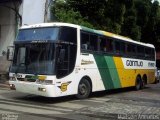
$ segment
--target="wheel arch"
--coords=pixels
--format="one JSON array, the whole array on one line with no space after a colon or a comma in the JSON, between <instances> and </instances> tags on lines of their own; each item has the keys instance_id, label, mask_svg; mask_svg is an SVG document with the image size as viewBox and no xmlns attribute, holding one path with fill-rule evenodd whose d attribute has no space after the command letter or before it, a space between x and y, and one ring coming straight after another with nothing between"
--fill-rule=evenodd
<instances>
[{"instance_id":1,"label":"wheel arch","mask_svg":"<svg viewBox=\"0 0 160 120\"><path fill-rule=\"evenodd\" d=\"M86 75L87 76L83 76L80 81L79 84L83 78L84 79L85 79L90 83L91 87L91 93L93 90L92 91L93 86L92 81L90 77Z\"/></svg>"},{"instance_id":2,"label":"wheel arch","mask_svg":"<svg viewBox=\"0 0 160 120\"><path fill-rule=\"evenodd\" d=\"M147 83L147 75L145 73L142 78L142 80L143 80L146 85Z\"/></svg>"},{"instance_id":3,"label":"wheel arch","mask_svg":"<svg viewBox=\"0 0 160 120\"><path fill-rule=\"evenodd\" d=\"M136 82L138 77L139 77L141 81L142 79L142 78L140 74L139 73L136 77Z\"/></svg>"}]
</instances>

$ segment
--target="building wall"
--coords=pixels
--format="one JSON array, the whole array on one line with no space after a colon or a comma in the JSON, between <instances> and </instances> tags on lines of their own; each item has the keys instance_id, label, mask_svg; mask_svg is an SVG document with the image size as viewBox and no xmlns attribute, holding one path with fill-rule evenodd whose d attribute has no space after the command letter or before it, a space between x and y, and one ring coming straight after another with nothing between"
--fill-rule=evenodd
<instances>
[{"instance_id":1,"label":"building wall","mask_svg":"<svg viewBox=\"0 0 160 120\"><path fill-rule=\"evenodd\" d=\"M13 44L13 42L15 38L15 32L16 28L15 19L15 14L13 10L12 12L12 10L5 7L0 6L0 73L4 73L8 70L10 63L10 62L6 60L7 45L8 46L12 46ZM12 4L8 4L9 7Z\"/></svg>"},{"instance_id":2,"label":"building wall","mask_svg":"<svg viewBox=\"0 0 160 120\"><path fill-rule=\"evenodd\" d=\"M33 24L42 23L44 22L45 8L46 0L25 0L23 1L23 5L22 20L22 25L28 25Z\"/></svg>"},{"instance_id":3,"label":"building wall","mask_svg":"<svg viewBox=\"0 0 160 120\"><path fill-rule=\"evenodd\" d=\"M5 51L6 53L7 49L7 46L13 45L13 42L15 38L15 32L16 28L15 19L15 15L14 11L5 7L2 7L1 5L0 10L0 56L2 56L2 52Z\"/></svg>"},{"instance_id":4,"label":"building wall","mask_svg":"<svg viewBox=\"0 0 160 120\"><path fill-rule=\"evenodd\" d=\"M160 67L160 52L159 50L156 54L156 64L159 69Z\"/></svg>"},{"instance_id":5,"label":"building wall","mask_svg":"<svg viewBox=\"0 0 160 120\"><path fill-rule=\"evenodd\" d=\"M160 50L158 53L157 51L156 58L158 60L160 60Z\"/></svg>"},{"instance_id":6,"label":"building wall","mask_svg":"<svg viewBox=\"0 0 160 120\"><path fill-rule=\"evenodd\" d=\"M10 65L10 61L9 63L6 59L7 46L12 46L16 36L18 26L19 27L21 27L16 24L17 20L16 19L15 12L12 10L8 8L1 6L0 7L0 74L3 72L7 71ZM52 0L23 0L21 5L19 7L19 13L22 17L22 25L28 25L33 24L42 23L50 21L50 7ZM7 6L14 8L12 1L8 3Z\"/></svg>"}]
</instances>

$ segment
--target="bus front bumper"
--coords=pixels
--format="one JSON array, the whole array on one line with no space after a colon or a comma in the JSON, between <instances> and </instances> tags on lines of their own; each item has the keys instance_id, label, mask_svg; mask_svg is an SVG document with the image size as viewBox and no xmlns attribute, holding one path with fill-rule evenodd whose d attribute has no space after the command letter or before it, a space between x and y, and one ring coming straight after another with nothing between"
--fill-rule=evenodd
<instances>
[{"instance_id":1,"label":"bus front bumper","mask_svg":"<svg viewBox=\"0 0 160 120\"><path fill-rule=\"evenodd\" d=\"M52 85L48 84L50 85L43 84L39 84L31 82L26 82L20 81L16 82L18 81L9 81L10 87L12 90L15 90L19 92L25 93L38 95L48 97L57 97L55 90L55 85L51 84Z\"/></svg>"}]
</instances>

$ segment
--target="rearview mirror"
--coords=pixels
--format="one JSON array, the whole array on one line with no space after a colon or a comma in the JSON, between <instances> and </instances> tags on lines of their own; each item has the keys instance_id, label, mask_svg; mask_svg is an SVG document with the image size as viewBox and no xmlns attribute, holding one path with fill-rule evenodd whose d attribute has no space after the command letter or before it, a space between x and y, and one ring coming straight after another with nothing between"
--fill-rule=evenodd
<instances>
[{"instance_id":1,"label":"rearview mirror","mask_svg":"<svg viewBox=\"0 0 160 120\"><path fill-rule=\"evenodd\" d=\"M14 46L8 46L7 49L7 59L8 61L12 61L13 60L14 50Z\"/></svg>"}]
</instances>

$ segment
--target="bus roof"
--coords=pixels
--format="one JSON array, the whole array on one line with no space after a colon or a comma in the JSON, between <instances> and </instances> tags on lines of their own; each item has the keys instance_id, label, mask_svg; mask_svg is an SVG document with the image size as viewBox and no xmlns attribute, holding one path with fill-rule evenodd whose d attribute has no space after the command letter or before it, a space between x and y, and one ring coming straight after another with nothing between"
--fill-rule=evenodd
<instances>
[{"instance_id":1,"label":"bus roof","mask_svg":"<svg viewBox=\"0 0 160 120\"><path fill-rule=\"evenodd\" d=\"M26 25L21 27L20 29L24 29L35 28L45 27L60 26L68 26L70 27L82 29L82 30L97 34L107 36L112 38L116 38L116 39L129 42L145 46L153 48L155 48L154 45L146 43L144 43L133 40L130 38L116 34L113 33L100 30L97 30L82 26L69 23L55 22L51 23L43 23L31 25Z\"/></svg>"}]
</instances>

